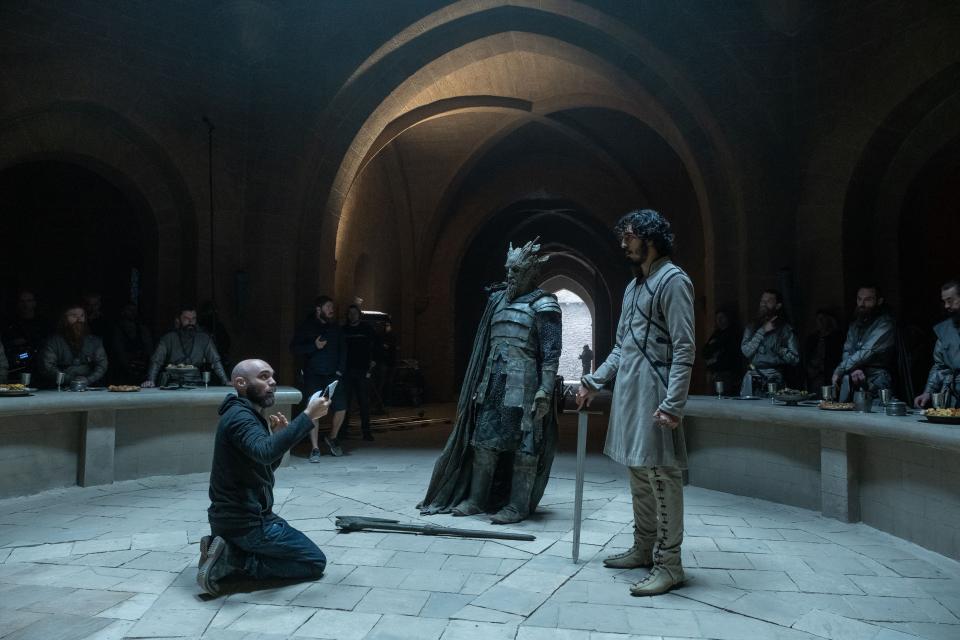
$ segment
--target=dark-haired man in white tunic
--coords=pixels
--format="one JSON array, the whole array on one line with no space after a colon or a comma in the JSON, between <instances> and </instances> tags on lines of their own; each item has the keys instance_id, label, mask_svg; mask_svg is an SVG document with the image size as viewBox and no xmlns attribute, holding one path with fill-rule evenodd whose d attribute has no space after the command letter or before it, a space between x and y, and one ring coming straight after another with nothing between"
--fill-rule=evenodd
<instances>
[{"instance_id":1,"label":"dark-haired man in white tunic","mask_svg":"<svg viewBox=\"0 0 960 640\"><path fill-rule=\"evenodd\" d=\"M616 226L627 258L640 273L627 287L613 351L592 375L583 376L577 402L587 404L604 385L616 377L604 454L629 468L634 517L634 544L628 551L606 558L603 563L610 568L651 567L649 575L630 588L633 596L646 596L664 593L685 580L681 559L683 528L682 470L688 465L681 420L687 398L695 353L693 284L684 271L672 263L673 234L668 221L655 211L646 209L626 214Z\"/></svg>"}]
</instances>

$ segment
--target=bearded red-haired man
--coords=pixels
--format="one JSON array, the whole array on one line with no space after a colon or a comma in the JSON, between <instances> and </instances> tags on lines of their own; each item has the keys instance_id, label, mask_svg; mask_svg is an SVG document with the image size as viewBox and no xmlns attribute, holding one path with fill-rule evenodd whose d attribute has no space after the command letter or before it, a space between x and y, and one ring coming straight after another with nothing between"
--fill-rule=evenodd
<instances>
[{"instance_id":1,"label":"bearded red-haired man","mask_svg":"<svg viewBox=\"0 0 960 640\"><path fill-rule=\"evenodd\" d=\"M42 377L47 384L55 385L58 372L64 374L63 384L68 385L75 380L82 379L89 385L93 385L102 380L106 373L108 366L107 356L100 338L90 334L84 308L79 304L68 307L61 316L57 332L48 339L42 352L40 365Z\"/></svg>"}]
</instances>

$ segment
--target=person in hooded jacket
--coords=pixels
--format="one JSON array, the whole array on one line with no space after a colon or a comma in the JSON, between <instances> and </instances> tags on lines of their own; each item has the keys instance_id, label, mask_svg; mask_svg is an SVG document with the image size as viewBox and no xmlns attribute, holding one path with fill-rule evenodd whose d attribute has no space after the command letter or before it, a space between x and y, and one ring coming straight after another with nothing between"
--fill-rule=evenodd
<instances>
[{"instance_id":1,"label":"person in hooded jacket","mask_svg":"<svg viewBox=\"0 0 960 640\"><path fill-rule=\"evenodd\" d=\"M327 412L330 400L320 396L311 399L303 412L290 422L282 413L264 416L264 410L273 405L276 386L273 369L265 361L252 359L239 362L230 376L236 393L227 395L219 410L220 418L216 434L209 489L210 505L207 512L212 534L201 539L201 553L197 582L207 594L220 594L222 580L235 574L258 580L274 578L291 579L318 579L326 567L326 557L315 543L273 512L275 473L285 453L308 433Z\"/></svg>"}]
</instances>

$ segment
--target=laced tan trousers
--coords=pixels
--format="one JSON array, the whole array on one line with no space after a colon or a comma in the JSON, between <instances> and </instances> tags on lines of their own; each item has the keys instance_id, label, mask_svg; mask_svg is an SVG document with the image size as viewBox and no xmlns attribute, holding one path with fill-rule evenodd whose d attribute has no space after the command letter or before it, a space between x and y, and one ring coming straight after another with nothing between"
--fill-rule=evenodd
<instances>
[{"instance_id":1,"label":"laced tan trousers","mask_svg":"<svg viewBox=\"0 0 960 640\"><path fill-rule=\"evenodd\" d=\"M634 516L635 542L638 548L653 549L653 565L664 567L677 577L682 576L681 549L683 534L683 489L681 468L657 466L653 467L629 467Z\"/></svg>"}]
</instances>

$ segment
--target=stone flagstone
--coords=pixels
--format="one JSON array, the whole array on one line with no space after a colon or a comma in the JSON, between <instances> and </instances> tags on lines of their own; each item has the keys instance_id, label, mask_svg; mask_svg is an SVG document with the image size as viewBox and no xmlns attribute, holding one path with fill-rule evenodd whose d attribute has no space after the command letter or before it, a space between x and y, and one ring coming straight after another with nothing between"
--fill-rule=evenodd
<instances>
[{"instance_id":1,"label":"stone flagstone","mask_svg":"<svg viewBox=\"0 0 960 640\"><path fill-rule=\"evenodd\" d=\"M215 599L201 594L195 584L198 541L206 532L207 477L203 474L145 479L101 487L64 489L26 499L0 500L0 640L183 638L262 640L311 637L335 640L634 640L715 638L721 640L891 640L960 638L960 564L865 526L840 523L797 508L687 486L684 556L689 580L672 593L654 598L632 598L628 587L646 575L646 570L610 570L602 566L602 557L626 549L632 542L630 500L624 470L599 455L589 455L580 564L571 563L573 464L570 452L560 452L541 508L531 521L500 529L484 518L421 517L414 506L421 497L446 430L425 428L431 447L415 448L405 442L408 432L378 434L377 443L313 466L296 457L278 472L277 509L316 540L329 558L325 575L314 583L243 585ZM497 531L525 531L538 536L534 542L459 539L389 533L336 533L332 515L362 515Z\"/></svg>"}]
</instances>

